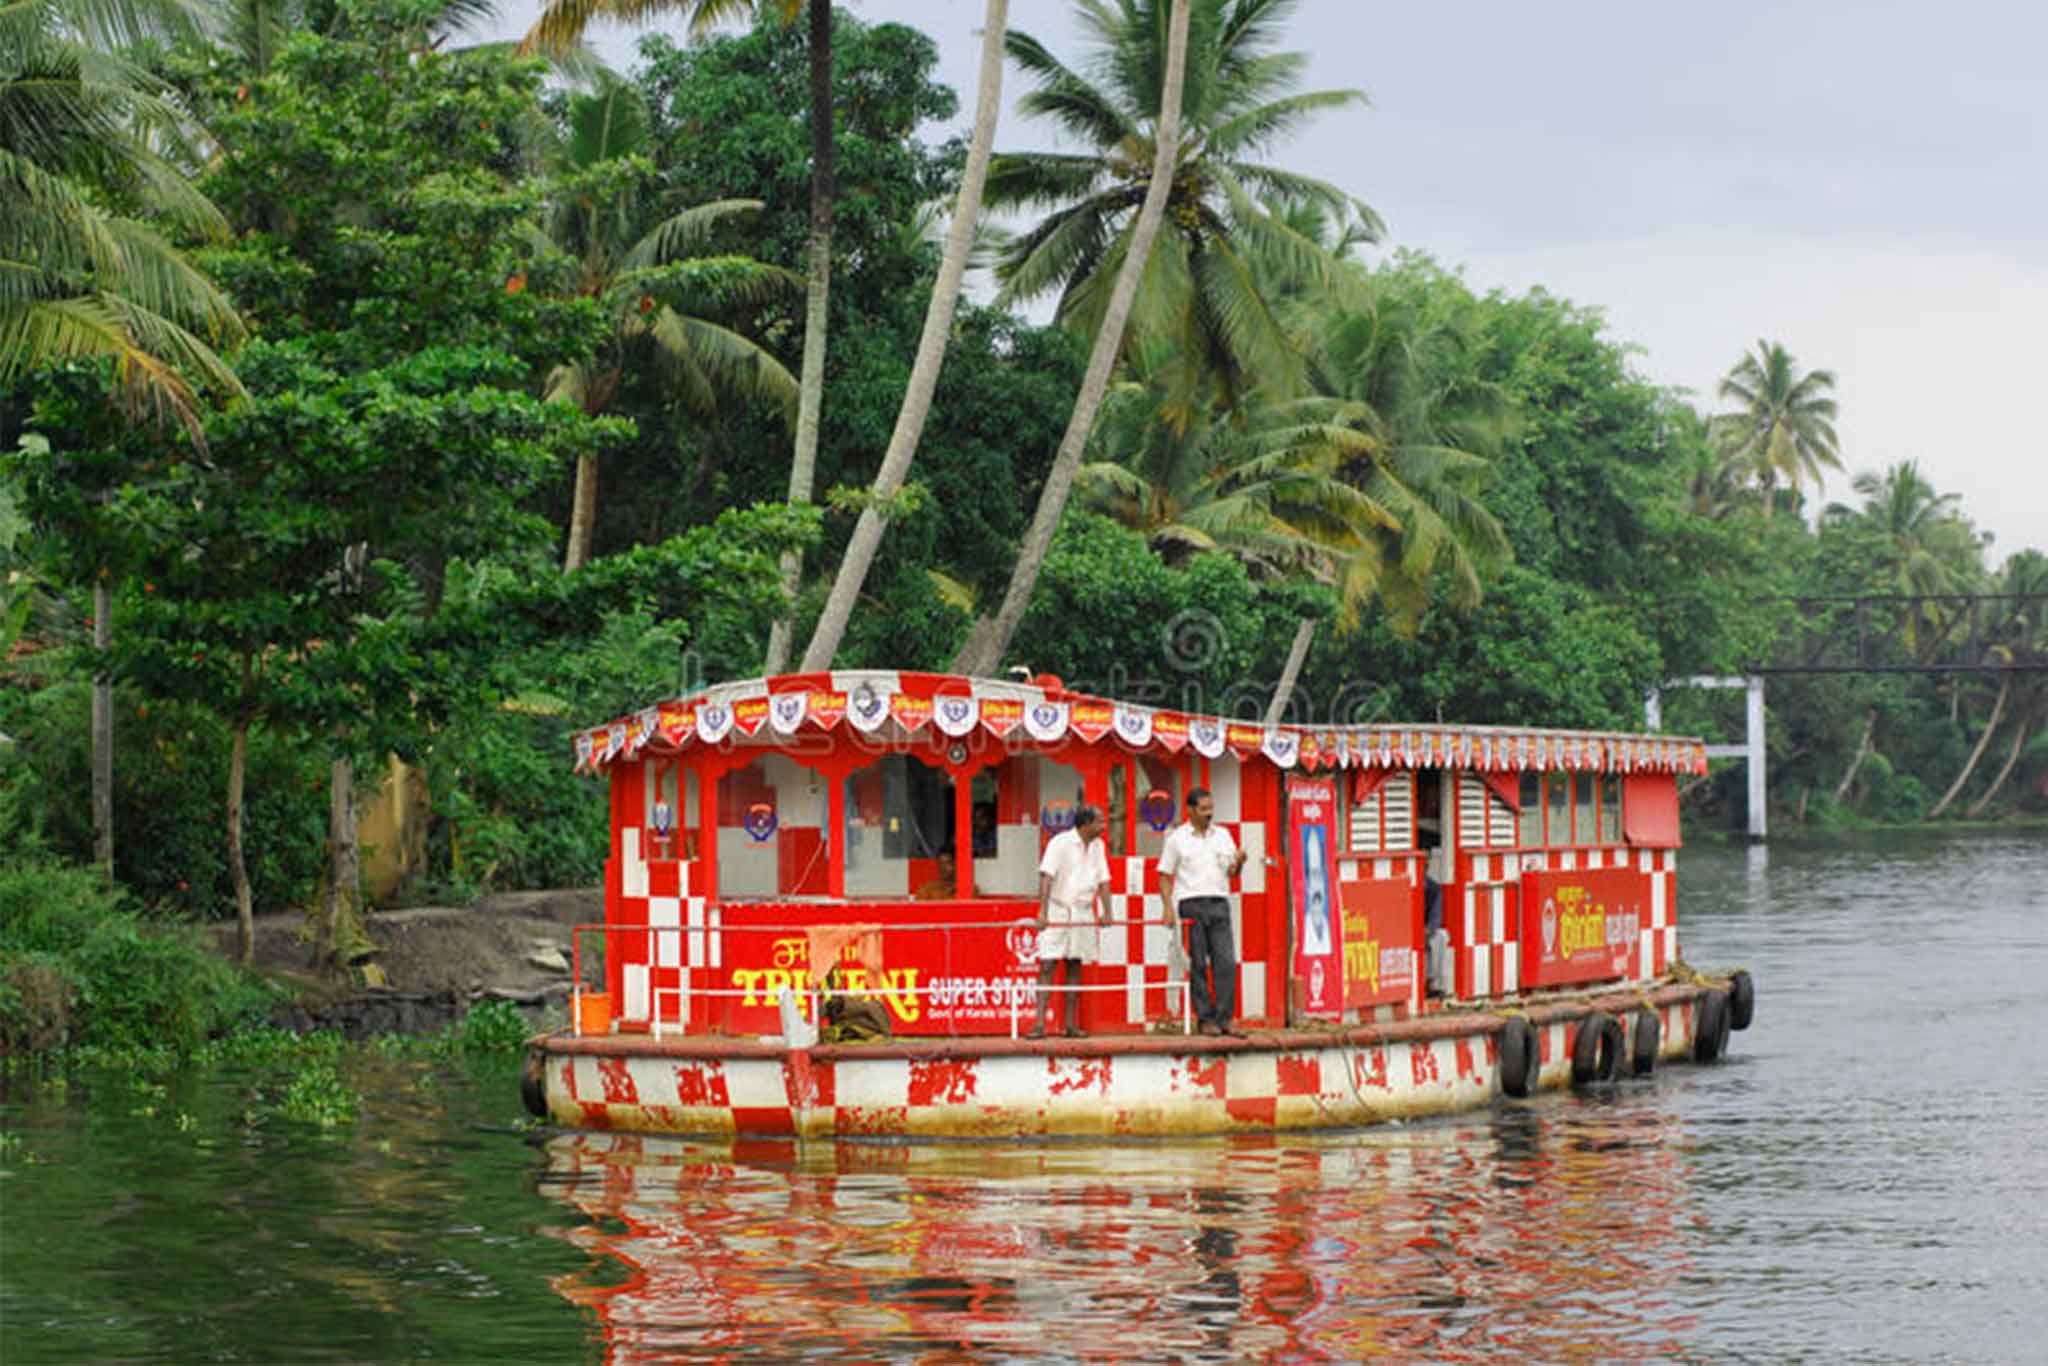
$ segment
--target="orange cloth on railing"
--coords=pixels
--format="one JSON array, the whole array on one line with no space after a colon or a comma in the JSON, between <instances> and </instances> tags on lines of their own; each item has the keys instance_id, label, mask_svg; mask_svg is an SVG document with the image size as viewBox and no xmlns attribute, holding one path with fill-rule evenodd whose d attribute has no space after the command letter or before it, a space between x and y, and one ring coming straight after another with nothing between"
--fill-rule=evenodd
<instances>
[{"instance_id":1,"label":"orange cloth on railing","mask_svg":"<svg viewBox=\"0 0 2048 1366\"><path fill-rule=\"evenodd\" d=\"M883 983L882 927L873 923L814 927L807 930L809 959L814 980L821 982L834 968L842 965L844 949L853 946L855 959L868 975L869 984L879 988Z\"/></svg>"}]
</instances>

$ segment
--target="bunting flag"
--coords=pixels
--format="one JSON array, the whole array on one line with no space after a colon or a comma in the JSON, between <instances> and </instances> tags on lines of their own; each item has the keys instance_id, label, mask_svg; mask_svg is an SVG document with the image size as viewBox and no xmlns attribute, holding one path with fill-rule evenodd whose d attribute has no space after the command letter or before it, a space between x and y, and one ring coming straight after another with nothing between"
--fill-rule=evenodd
<instances>
[{"instance_id":1,"label":"bunting flag","mask_svg":"<svg viewBox=\"0 0 2048 1366\"><path fill-rule=\"evenodd\" d=\"M1100 702L1076 702L1071 705L1070 726L1072 731L1087 743L1093 744L1109 731L1114 723L1114 713L1111 704Z\"/></svg>"},{"instance_id":2,"label":"bunting flag","mask_svg":"<svg viewBox=\"0 0 2048 1366\"><path fill-rule=\"evenodd\" d=\"M1043 700L1027 706L1024 711L1024 724L1028 735L1042 743L1055 743L1066 735L1070 719L1070 703Z\"/></svg>"},{"instance_id":3,"label":"bunting flag","mask_svg":"<svg viewBox=\"0 0 2048 1366\"><path fill-rule=\"evenodd\" d=\"M1142 748L1150 744L1154 731L1154 714L1148 709L1136 706L1116 705L1113 709L1113 727L1118 738L1133 747Z\"/></svg>"},{"instance_id":4,"label":"bunting flag","mask_svg":"<svg viewBox=\"0 0 2048 1366\"><path fill-rule=\"evenodd\" d=\"M834 729L847 714L849 709L848 695L843 691L812 691L808 696L807 711L813 723L821 729L828 731Z\"/></svg>"},{"instance_id":5,"label":"bunting flag","mask_svg":"<svg viewBox=\"0 0 2048 1366\"><path fill-rule=\"evenodd\" d=\"M1295 765L1299 752L1299 738L1295 732L1278 728L1273 728L1265 731L1260 748L1269 760L1282 769L1289 769Z\"/></svg>"},{"instance_id":6,"label":"bunting flag","mask_svg":"<svg viewBox=\"0 0 2048 1366\"><path fill-rule=\"evenodd\" d=\"M933 716L934 704L932 699L899 692L890 699L890 711L899 726L908 734L914 734Z\"/></svg>"},{"instance_id":7,"label":"bunting flag","mask_svg":"<svg viewBox=\"0 0 2048 1366\"><path fill-rule=\"evenodd\" d=\"M950 694L933 698L932 722L939 731L950 737L958 738L969 734L979 722L980 706L978 700L970 695Z\"/></svg>"},{"instance_id":8,"label":"bunting flag","mask_svg":"<svg viewBox=\"0 0 2048 1366\"><path fill-rule=\"evenodd\" d=\"M796 734L809 712L810 693L805 691L776 694L770 700L770 723L775 733L786 736Z\"/></svg>"},{"instance_id":9,"label":"bunting flag","mask_svg":"<svg viewBox=\"0 0 2048 1366\"><path fill-rule=\"evenodd\" d=\"M718 685L710 695L663 702L572 736L577 772L591 771L622 757L633 761L658 738L665 754L692 744L772 743L802 734L806 721L828 732L849 716L862 733L875 736L893 719L899 744L925 729L959 740L982 728L1001 739L1022 730L1038 745L1056 745L1071 735L1093 744L1112 732L1127 749L1176 755L1187 749L1212 760L1233 751L1248 759L1259 755L1276 766L1317 772L1352 767L1458 767L1480 771L1553 770L1624 774L1642 771L1705 772L1705 745L1691 738L1581 732L1500 732L1485 727L1331 727L1313 731L1169 711L1093 697L1030 698L1012 685L984 685L973 679L868 671L836 675L850 690L822 690L800 676Z\"/></svg>"},{"instance_id":10,"label":"bunting flag","mask_svg":"<svg viewBox=\"0 0 2048 1366\"><path fill-rule=\"evenodd\" d=\"M980 703L980 719L984 727L999 739L1006 737L1024 722L1025 705L1020 699L991 697L982 699Z\"/></svg>"},{"instance_id":11,"label":"bunting flag","mask_svg":"<svg viewBox=\"0 0 2048 1366\"><path fill-rule=\"evenodd\" d=\"M870 683L864 682L848 696L847 717L854 727L862 733L871 735L879 731L890 715L890 695L877 689Z\"/></svg>"},{"instance_id":12,"label":"bunting flag","mask_svg":"<svg viewBox=\"0 0 2048 1366\"><path fill-rule=\"evenodd\" d=\"M660 708L659 730L665 741L673 747L680 748L695 736L695 706L688 704L681 705L665 704Z\"/></svg>"},{"instance_id":13,"label":"bunting flag","mask_svg":"<svg viewBox=\"0 0 2048 1366\"><path fill-rule=\"evenodd\" d=\"M699 739L708 744L716 744L725 738L732 728L734 718L732 708L722 701L702 701L697 708L697 726Z\"/></svg>"}]
</instances>

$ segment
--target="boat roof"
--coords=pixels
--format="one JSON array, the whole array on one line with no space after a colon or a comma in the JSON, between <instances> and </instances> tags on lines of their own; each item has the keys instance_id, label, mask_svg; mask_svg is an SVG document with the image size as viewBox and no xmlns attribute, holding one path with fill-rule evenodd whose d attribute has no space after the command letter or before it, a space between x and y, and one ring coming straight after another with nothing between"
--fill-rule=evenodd
<instances>
[{"instance_id":1,"label":"boat roof","mask_svg":"<svg viewBox=\"0 0 2048 1366\"><path fill-rule=\"evenodd\" d=\"M963 740L978 728L1010 744L1015 734L1040 747L1113 738L1127 750L1176 755L1186 748L1206 757L1259 754L1282 769L1399 768L1450 766L1494 770L1547 770L1705 772L1707 747L1695 737L1559 728L1391 722L1350 725L1273 725L1103 697L1067 688L1060 679L1043 673L1027 681L891 670L853 670L779 675L714 684L574 735L577 771L592 770L648 753L671 756L699 746L754 745L773 748L806 728L831 732L844 727L867 744L915 744L928 727L938 735Z\"/></svg>"}]
</instances>

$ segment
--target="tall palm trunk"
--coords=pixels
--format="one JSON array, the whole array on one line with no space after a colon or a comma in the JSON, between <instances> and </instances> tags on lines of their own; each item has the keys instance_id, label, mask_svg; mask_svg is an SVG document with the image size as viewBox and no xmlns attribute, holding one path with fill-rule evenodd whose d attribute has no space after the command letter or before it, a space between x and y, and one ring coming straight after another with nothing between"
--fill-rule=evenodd
<instances>
[{"instance_id":1,"label":"tall palm trunk","mask_svg":"<svg viewBox=\"0 0 2048 1366\"><path fill-rule=\"evenodd\" d=\"M1284 714L1317 628L1317 622L1305 619L1299 623L1282 675L1265 717L1265 724L1269 726L1277 725Z\"/></svg>"},{"instance_id":2,"label":"tall palm trunk","mask_svg":"<svg viewBox=\"0 0 2048 1366\"><path fill-rule=\"evenodd\" d=\"M2010 690L2012 674L2008 671L2004 676L1990 717L1965 766L1937 804L1924 819L1933 820L1942 816L1959 794L1973 773L2001 719Z\"/></svg>"},{"instance_id":3,"label":"tall palm trunk","mask_svg":"<svg viewBox=\"0 0 2048 1366\"><path fill-rule=\"evenodd\" d=\"M804 345L799 380L799 403L787 502L806 504L812 499L822 406L836 187L836 167L832 99L833 58L831 0L808 0L812 156L811 217ZM787 614L772 625L763 672L778 673L785 669L792 644L793 623ZM792 550L780 557L784 595L793 600L801 579L801 554Z\"/></svg>"},{"instance_id":4,"label":"tall palm trunk","mask_svg":"<svg viewBox=\"0 0 2048 1366\"><path fill-rule=\"evenodd\" d=\"M1861 767L1874 750L1873 739L1877 711L1874 707L1868 710L1860 741L1852 760L1834 792L1834 801L1839 803L1845 799Z\"/></svg>"},{"instance_id":5,"label":"tall palm trunk","mask_svg":"<svg viewBox=\"0 0 2048 1366\"><path fill-rule=\"evenodd\" d=\"M1986 810L2002 788L2015 767L2024 747L2029 734L2032 719L2030 713L2023 713L2015 728L2014 737L2007 756L1993 782L1984 794L1965 811L1966 819L1976 819Z\"/></svg>"},{"instance_id":6,"label":"tall palm trunk","mask_svg":"<svg viewBox=\"0 0 2048 1366\"><path fill-rule=\"evenodd\" d=\"M597 460L594 454L586 453L578 456L567 547L564 563L564 573L573 572L588 562L593 533L597 493Z\"/></svg>"},{"instance_id":7,"label":"tall palm trunk","mask_svg":"<svg viewBox=\"0 0 2048 1366\"><path fill-rule=\"evenodd\" d=\"M331 761L329 834L330 862L322 918L313 947L315 966L323 971L340 971L352 961L366 941L360 914L360 861L353 787L352 760L342 756Z\"/></svg>"},{"instance_id":8,"label":"tall palm trunk","mask_svg":"<svg viewBox=\"0 0 2048 1366\"><path fill-rule=\"evenodd\" d=\"M966 164L914 364L887 451L838 570L828 600L800 664L805 673L830 668L887 525L889 504L905 480L930 411L977 222L1000 104L1008 0L987 0L976 115Z\"/></svg>"},{"instance_id":9,"label":"tall palm trunk","mask_svg":"<svg viewBox=\"0 0 2048 1366\"><path fill-rule=\"evenodd\" d=\"M102 669L93 679L91 707L91 792L95 861L109 879L113 873L112 766L113 735L113 714L110 676L105 671L105 661L111 647L110 596L104 570L94 586L93 644Z\"/></svg>"},{"instance_id":10,"label":"tall palm trunk","mask_svg":"<svg viewBox=\"0 0 2048 1366\"><path fill-rule=\"evenodd\" d=\"M1149 183L1097 335L1083 382L998 613L979 619L953 660L953 672L990 674L1008 647L1022 619L1060 519L1121 344L1136 291L1165 212L1177 163L1189 20L1189 0L1174 0L1169 27L1169 44L1156 131L1156 145Z\"/></svg>"},{"instance_id":11,"label":"tall palm trunk","mask_svg":"<svg viewBox=\"0 0 2048 1366\"><path fill-rule=\"evenodd\" d=\"M233 731L225 817L227 828L227 853L237 912L238 956L241 962L250 964L254 956L253 899L244 852L244 808L247 742L250 722L246 715L237 716Z\"/></svg>"}]
</instances>

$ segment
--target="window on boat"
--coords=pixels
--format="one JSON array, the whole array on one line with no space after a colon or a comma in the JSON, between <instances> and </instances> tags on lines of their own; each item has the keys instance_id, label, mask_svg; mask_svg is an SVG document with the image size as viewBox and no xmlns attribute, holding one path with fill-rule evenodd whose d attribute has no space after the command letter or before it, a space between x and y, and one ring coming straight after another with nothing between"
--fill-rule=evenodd
<instances>
[{"instance_id":1,"label":"window on boat","mask_svg":"<svg viewBox=\"0 0 2048 1366\"><path fill-rule=\"evenodd\" d=\"M1184 794L1189 788L1178 765L1151 754L1138 754L1132 761L1137 806L1134 823L1135 835L1134 853L1145 858L1156 858L1162 855L1166 834L1180 821L1184 803Z\"/></svg>"},{"instance_id":2,"label":"window on boat","mask_svg":"<svg viewBox=\"0 0 2048 1366\"><path fill-rule=\"evenodd\" d=\"M1347 849L1352 852L1368 853L1412 850L1415 846L1415 781L1412 772L1377 772L1368 770L1354 775L1346 786L1347 813L1346 817Z\"/></svg>"},{"instance_id":3,"label":"window on boat","mask_svg":"<svg viewBox=\"0 0 2048 1366\"><path fill-rule=\"evenodd\" d=\"M1616 844L1622 841L1622 789L1619 775L1608 774L1599 777L1599 841L1603 844Z\"/></svg>"},{"instance_id":4,"label":"window on boat","mask_svg":"<svg viewBox=\"0 0 2048 1366\"><path fill-rule=\"evenodd\" d=\"M829 855L825 837L827 801L824 777L782 754L771 752L721 776L716 783L718 892L721 897L736 898L826 894L829 887Z\"/></svg>"},{"instance_id":5,"label":"window on boat","mask_svg":"<svg viewBox=\"0 0 2048 1366\"><path fill-rule=\"evenodd\" d=\"M939 860L954 851L954 790L950 775L912 755L890 753L844 778L846 834L845 889L849 897L906 897L940 877Z\"/></svg>"},{"instance_id":6,"label":"window on boat","mask_svg":"<svg viewBox=\"0 0 2048 1366\"><path fill-rule=\"evenodd\" d=\"M1546 844L1554 846L1572 844L1569 777L1563 774L1545 773L1544 780L1548 817Z\"/></svg>"},{"instance_id":7,"label":"window on boat","mask_svg":"<svg viewBox=\"0 0 2048 1366\"><path fill-rule=\"evenodd\" d=\"M1573 843L1587 845L1595 843L1597 836L1596 812L1597 808L1595 774L1580 773L1570 777L1574 793Z\"/></svg>"},{"instance_id":8,"label":"window on boat","mask_svg":"<svg viewBox=\"0 0 2048 1366\"><path fill-rule=\"evenodd\" d=\"M644 858L655 861L696 858L700 820L697 772L693 769L685 771L676 759L647 760L645 806L646 816Z\"/></svg>"},{"instance_id":9,"label":"window on boat","mask_svg":"<svg viewBox=\"0 0 2048 1366\"><path fill-rule=\"evenodd\" d=\"M1077 771L1038 754L1018 754L977 773L973 781L975 885L981 896L1031 898L1037 895L1037 870L1044 845L1053 835L1071 825L1073 811L1083 803L1081 777Z\"/></svg>"},{"instance_id":10,"label":"window on boat","mask_svg":"<svg viewBox=\"0 0 2048 1366\"><path fill-rule=\"evenodd\" d=\"M1515 837L1517 812L1484 775L1472 773L1458 774L1458 846L1467 848L1512 846Z\"/></svg>"},{"instance_id":11,"label":"window on boat","mask_svg":"<svg viewBox=\"0 0 2048 1366\"><path fill-rule=\"evenodd\" d=\"M1541 774L1533 772L1525 772L1520 775L1519 810L1519 843L1521 847L1532 848L1544 845L1544 811Z\"/></svg>"}]
</instances>

